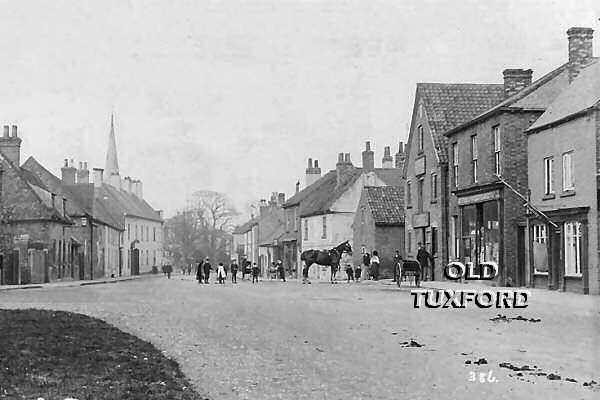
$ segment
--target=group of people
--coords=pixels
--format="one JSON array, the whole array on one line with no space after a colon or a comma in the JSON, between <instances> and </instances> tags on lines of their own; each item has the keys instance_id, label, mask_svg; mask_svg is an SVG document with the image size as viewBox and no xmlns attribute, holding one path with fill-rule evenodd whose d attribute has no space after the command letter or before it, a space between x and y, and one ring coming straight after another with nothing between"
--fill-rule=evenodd
<instances>
[{"instance_id":1,"label":"group of people","mask_svg":"<svg viewBox=\"0 0 600 400\"><path fill-rule=\"evenodd\" d=\"M346 270L347 282L354 281L359 282L363 277L364 270L364 279L368 279L378 281L380 277L380 260L377 249L370 254L367 252L363 253L362 263L354 267L352 265L351 257L345 253L340 260L340 267ZM433 269L434 259L432 255L428 252L423 244L419 241L418 245L417 260L421 267L421 279L426 281L428 277L433 277L431 270ZM399 250L396 250L394 256L393 281L396 282L401 278L401 268L404 260Z\"/></svg>"},{"instance_id":2,"label":"group of people","mask_svg":"<svg viewBox=\"0 0 600 400\"><path fill-rule=\"evenodd\" d=\"M231 273L231 281L233 284L237 284L237 275L240 270L241 268L242 275L242 280L244 280L246 275L252 275L252 283L259 282L259 268L256 263L252 263L244 259L242 262L242 267L240 268L236 259L232 259L231 265L225 265L221 262L218 263L216 270L217 284L225 284L228 274ZM213 271L213 266L211 265L209 257L207 257L198 263L196 269L196 279L199 284L210 284L210 279L211 271Z\"/></svg>"}]
</instances>

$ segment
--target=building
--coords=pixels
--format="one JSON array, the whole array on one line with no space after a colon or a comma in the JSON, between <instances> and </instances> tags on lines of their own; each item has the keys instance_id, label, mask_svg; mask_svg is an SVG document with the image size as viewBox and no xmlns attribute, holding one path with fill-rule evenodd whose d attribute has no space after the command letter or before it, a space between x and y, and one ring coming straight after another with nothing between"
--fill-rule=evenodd
<instances>
[{"instance_id":1,"label":"building","mask_svg":"<svg viewBox=\"0 0 600 400\"><path fill-rule=\"evenodd\" d=\"M79 163L79 169L75 167L72 159L70 165L66 159L61 169L62 177L58 178L45 168L33 157L29 157L27 161L23 164L23 168L35 176L54 193L66 199L66 211L73 224L66 228L67 243L70 255L69 259L70 273L63 274L62 279L68 278L81 280L122 275L122 243L124 227L123 220L115 217L108 210L108 206L104 200L95 195L94 186L89 179L89 171L86 163Z\"/></svg>"},{"instance_id":2,"label":"building","mask_svg":"<svg viewBox=\"0 0 600 400\"><path fill-rule=\"evenodd\" d=\"M309 249L329 250L347 240L353 245L353 231L352 226L362 191L365 186L400 186L402 171L396 168L389 147L385 147L382 168L375 168L374 154L368 141L362 155L362 168L355 167L350 160L350 154L339 153L336 168L318 179L304 189L295 194L284 206L286 210L286 233L282 238L286 241L290 233L299 238L296 256L296 267L301 268L300 256L302 251ZM330 270L328 266L315 266L309 270L309 276L314 279L329 278ZM360 252L354 251L353 255L355 263L360 261ZM294 232L290 232L293 224Z\"/></svg>"},{"instance_id":3,"label":"building","mask_svg":"<svg viewBox=\"0 0 600 400\"><path fill-rule=\"evenodd\" d=\"M582 53L575 51L569 51L569 61L532 83L532 70L504 69L504 100L476 117L446 132L448 140L449 170L449 189L451 194L449 204L450 237L453 244L452 253L457 254L460 261L466 263L496 262L499 266L499 274L495 284L517 286L528 285L530 277L526 270L526 262L523 250L526 246L526 216L522 196L526 195L528 189L527 160L527 136L524 132L546 109L568 85L572 67L581 62ZM574 31L569 37L570 47L579 41L581 35Z\"/></svg>"},{"instance_id":4,"label":"building","mask_svg":"<svg viewBox=\"0 0 600 400\"><path fill-rule=\"evenodd\" d=\"M20 284L48 282L72 276L72 240L66 230L72 223L67 212L67 199L53 192L36 176L20 166L20 153L21 139L18 135L16 126L5 125L0 141L0 284Z\"/></svg>"},{"instance_id":5,"label":"building","mask_svg":"<svg viewBox=\"0 0 600 400\"><path fill-rule=\"evenodd\" d=\"M163 245L163 220L162 211L153 209L143 198L143 188L141 180L133 180L129 176L121 178L119 170L114 123L112 115L105 169L94 168L94 194L98 199L107 204L107 210L116 218L123 221L124 228L121 259L123 274L128 275L135 275L157 271L163 263L164 250Z\"/></svg>"},{"instance_id":6,"label":"building","mask_svg":"<svg viewBox=\"0 0 600 400\"><path fill-rule=\"evenodd\" d=\"M597 172L600 166L600 62L592 58L592 28L571 28L568 36L578 35L583 48L581 53L588 55L578 65L578 70L571 74L572 83L550 104L542 116L527 130L528 166L528 180L530 184L530 201L532 206L541 212L528 214L527 266L531 286L571 292L600 294L600 278L598 254L600 250L598 239L599 216L598 212L600 185Z\"/></svg>"},{"instance_id":7,"label":"building","mask_svg":"<svg viewBox=\"0 0 600 400\"><path fill-rule=\"evenodd\" d=\"M405 229L405 257L415 259L419 241L424 244L435 260L432 279L441 279L443 275L443 268L447 265L449 260L457 257L456 249L452 249L448 213L448 163L447 140L443 134L449 130L458 126L500 102L503 97L502 84L462 84L418 83L416 88L415 97L404 165L404 187L406 224ZM450 219L451 226L454 221Z\"/></svg>"},{"instance_id":8,"label":"building","mask_svg":"<svg viewBox=\"0 0 600 400\"><path fill-rule=\"evenodd\" d=\"M403 251L404 247L404 196L402 187L388 186L382 187L364 187L360 199L352 226L353 230L353 242L356 247L360 246L362 255L367 249L377 249L380 260L380 278L393 278L394 272L394 256L396 250Z\"/></svg>"}]
</instances>

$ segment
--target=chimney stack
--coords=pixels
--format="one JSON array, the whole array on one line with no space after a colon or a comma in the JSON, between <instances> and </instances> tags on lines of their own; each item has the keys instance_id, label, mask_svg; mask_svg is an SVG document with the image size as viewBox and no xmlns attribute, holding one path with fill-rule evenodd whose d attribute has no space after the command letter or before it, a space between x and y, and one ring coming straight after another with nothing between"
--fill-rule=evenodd
<instances>
[{"instance_id":1,"label":"chimney stack","mask_svg":"<svg viewBox=\"0 0 600 400\"><path fill-rule=\"evenodd\" d=\"M142 182L139 180L133 180L132 183L132 191L134 195L140 199L144 198L143 197L142 186Z\"/></svg>"},{"instance_id":2,"label":"chimney stack","mask_svg":"<svg viewBox=\"0 0 600 400\"><path fill-rule=\"evenodd\" d=\"M20 166L20 148L22 140L17 136L17 126L15 125L12 126L12 135L10 135L10 126L5 124L3 137L0 138L0 150L3 152L7 159L17 166Z\"/></svg>"},{"instance_id":3,"label":"chimney stack","mask_svg":"<svg viewBox=\"0 0 600 400\"><path fill-rule=\"evenodd\" d=\"M391 155L391 151L389 146L385 146L387 147L384 147L384 155L382 159L382 167L385 168L390 168L388 169L394 168L394 161Z\"/></svg>"},{"instance_id":4,"label":"chimney stack","mask_svg":"<svg viewBox=\"0 0 600 400\"><path fill-rule=\"evenodd\" d=\"M576 78L582 68L592 60L593 56L593 29L584 27L572 27L567 31L568 39L569 63L569 83Z\"/></svg>"},{"instance_id":5,"label":"chimney stack","mask_svg":"<svg viewBox=\"0 0 600 400\"><path fill-rule=\"evenodd\" d=\"M295 192L296 194L299 193L300 189L300 181L297 181L296 185L295 186Z\"/></svg>"},{"instance_id":6,"label":"chimney stack","mask_svg":"<svg viewBox=\"0 0 600 400\"><path fill-rule=\"evenodd\" d=\"M121 183L120 174L118 173L112 173L110 177L110 185L114 187L119 190L121 189Z\"/></svg>"},{"instance_id":7,"label":"chimney stack","mask_svg":"<svg viewBox=\"0 0 600 400\"><path fill-rule=\"evenodd\" d=\"M101 168L93 168L93 174L94 182L93 182L95 187L101 187L103 183L103 171L105 171Z\"/></svg>"},{"instance_id":8,"label":"chimney stack","mask_svg":"<svg viewBox=\"0 0 600 400\"><path fill-rule=\"evenodd\" d=\"M75 185L76 181L76 174L77 170L76 169L73 165L73 160L71 160L71 165L69 165L68 159L64 159L64 165L61 169L62 175L62 180L63 184L68 185Z\"/></svg>"},{"instance_id":9,"label":"chimney stack","mask_svg":"<svg viewBox=\"0 0 600 400\"><path fill-rule=\"evenodd\" d=\"M404 146L402 141L400 141L399 144L399 149L395 156L395 168L402 169L403 169L405 158L404 150Z\"/></svg>"},{"instance_id":10,"label":"chimney stack","mask_svg":"<svg viewBox=\"0 0 600 400\"><path fill-rule=\"evenodd\" d=\"M87 167L87 162L83 163L79 161L79 168L76 172L77 183L82 183L89 184L89 171Z\"/></svg>"},{"instance_id":11,"label":"chimney stack","mask_svg":"<svg viewBox=\"0 0 600 400\"><path fill-rule=\"evenodd\" d=\"M268 203L269 208L275 208L277 205L277 192L272 192L270 199Z\"/></svg>"},{"instance_id":12,"label":"chimney stack","mask_svg":"<svg viewBox=\"0 0 600 400\"><path fill-rule=\"evenodd\" d=\"M373 171L375 167L374 164L374 152L371 150L369 141L367 141L365 146L365 150L362 153L362 166L364 171L367 172Z\"/></svg>"},{"instance_id":13,"label":"chimney stack","mask_svg":"<svg viewBox=\"0 0 600 400\"><path fill-rule=\"evenodd\" d=\"M278 193L278 206L282 207L281 206L285 203L285 193Z\"/></svg>"},{"instance_id":14,"label":"chimney stack","mask_svg":"<svg viewBox=\"0 0 600 400\"><path fill-rule=\"evenodd\" d=\"M266 215L269 207L267 203L266 199L261 199L259 202L259 217L262 217Z\"/></svg>"},{"instance_id":15,"label":"chimney stack","mask_svg":"<svg viewBox=\"0 0 600 400\"><path fill-rule=\"evenodd\" d=\"M123 187L121 188L127 192L127 193L131 194L132 192L132 181L130 177L128 176L124 178Z\"/></svg>"},{"instance_id":16,"label":"chimney stack","mask_svg":"<svg viewBox=\"0 0 600 400\"><path fill-rule=\"evenodd\" d=\"M336 164L337 186L340 186L346 182L351 176L354 170L354 166L350 160L350 153L338 153L338 161Z\"/></svg>"},{"instance_id":17,"label":"chimney stack","mask_svg":"<svg viewBox=\"0 0 600 400\"><path fill-rule=\"evenodd\" d=\"M311 185L319 179L321 178L321 169L320 169L318 164L318 160L314 159L314 166L312 158L308 158L308 166L306 170L306 186L310 186Z\"/></svg>"},{"instance_id":18,"label":"chimney stack","mask_svg":"<svg viewBox=\"0 0 600 400\"><path fill-rule=\"evenodd\" d=\"M503 72L504 84L504 88L505 98L509 98L520 91L527 86L531 84L533 71L530 69L526 70L522 69L505 69Z\"/></svg>"}]
</instances>

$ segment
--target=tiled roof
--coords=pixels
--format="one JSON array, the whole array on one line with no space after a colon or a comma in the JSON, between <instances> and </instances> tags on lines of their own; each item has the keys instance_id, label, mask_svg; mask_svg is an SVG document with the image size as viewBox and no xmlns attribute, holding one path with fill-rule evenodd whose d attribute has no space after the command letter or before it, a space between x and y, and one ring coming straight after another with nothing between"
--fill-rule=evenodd
<instances>
[{"instance_id":1,"label":"tiled roof","mask_svg":"<svg viewBox=\"0 0 600 400\"><path fill-rule=\"evenodd\" d=\"M545 112L534 123L529 129L529 131L539 130L539 129L562 120L596 105L600 102L600 61L595 61L582 70L575 80L550 104Z\"/></svg>"},{"instance_id":2,"label":"tiled roof","mask_svg":"<svg viewBox=\"0 0 600 400\"><path fill-rule=\"evenodd\" d=\"M252 219L248 221L241 225L236 226L236 227L233 232L233 234L242 234L247 232L251 230L253 226L257 224L258 223L258 219L256 218L252 218Z\"/></svg>"},{"instance_id":3,"label":"tiled roof","mask_svg":"<svg viewBox=\"0 0 600 400\"><path fill-rule=\"evenodd\" d=\"M455 84L439 83L417 83L415 102L415 108L417 108L418 100L422 99L438 157L441 162L447 162L447 140L444 133L468 121L501 101L504 95L504 88L502 84L473 84L459 83ZM406 147L410 147L410 138ZM410 154L409 149L405 153ZM413 110L413 114L418 110Z\"/></svg>"},{"instance_id":4,"label":"tiled roof","mask_svg":"<svg viewBox=\"0 0 600 400\"><path fill-rule=\"evenodd\" d=\"M108 208L114 216L115 211L124 215L151 220L159 222L163 222L157 211L152 208L145 200L139 198L135 195L119 189L107 184L102 184L102 187L97 187L98 191L102 198L107 197L111 200L112 205ZM113 211L116 206L117 209Z\"/></svg>"},{"instance_id":5,"label":"tiled roof","mask_svg":"<svg viewBox=\"0 0 600 400\"><path fill-rule=\"evenodd\" d=\"M270 210L267 215L261 216L258 220L259 227L258 232L258 241L259 245L271 245L274 239L276 239L283 234L284 222L284 214L283 209L277 207Z\"/></svg>"},{"instance_id":6,"label":"tiled roof","mask_svg":"<svg viewBox=\"0 0 600 400\"><path fill-rule=\"evenodd\" d=\"M446 132L446 136L450 136L456 132L461 130L477 122L485 119L499 111L508 108L514 109L545 110L550 104L568 84L568 62L559 67L540 78L514 95L482 112L471 119L456 127Z\"/></svg>"},{"instance_id":7,"label":"tiled roof","mask_svg":"<svg viewBox=\"0 0 600 400\"><path fill-rule=\"evenodd\" d=\"M402 187L396 186L386 186L382 187L366 187L364 188L366 199L372 212L373 217L376 225L396 225L404 223L404 199Z\"/></svg>"}]
</instances>

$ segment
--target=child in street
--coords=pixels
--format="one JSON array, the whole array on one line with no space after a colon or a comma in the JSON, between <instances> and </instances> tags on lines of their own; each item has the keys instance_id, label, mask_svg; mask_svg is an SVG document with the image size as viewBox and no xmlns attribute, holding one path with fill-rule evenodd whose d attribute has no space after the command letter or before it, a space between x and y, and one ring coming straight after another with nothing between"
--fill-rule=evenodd
<instances>
[{"instance_id":1,"label":"child in street","mask_svg":"<svg viewBox=\"0 0 600 400\"><path fill-rule=\"evenodd\" d=\"M221 284L225 284L226 276L226 274L224 266L222 262L219 262L218 265L217 271L217 275L218 283Z\"/></svg>"},{"instance_id":2,"label":"child in street","mask_svg":"<svg viewBox=\"0 0 600 400\"><path fill-rule=\"evenodd\" d=\"M360 282L361 278L362 270L361 265L357 265L354 271L355 273L355 278L356 282Z\"/></svg>"},{"instance_id":3,"label":"child in street","mask_svg":"<svg viewBox=\"0 0 600 400\"><path fill-rule=\"evenodd\" d=\"M252 268L252 283L258 282L259 269L256 263L253 263Z\"/></svg>"}]
</instances>

